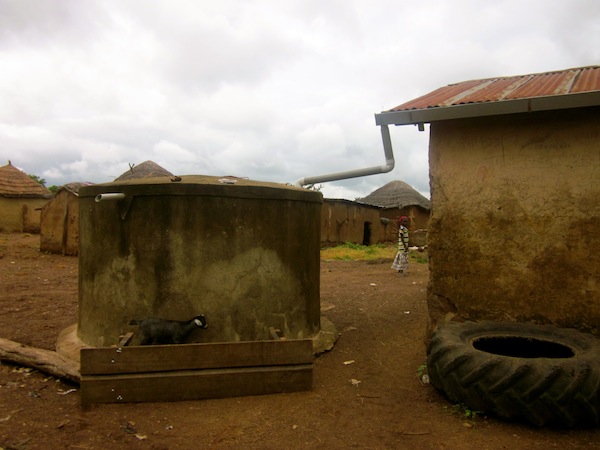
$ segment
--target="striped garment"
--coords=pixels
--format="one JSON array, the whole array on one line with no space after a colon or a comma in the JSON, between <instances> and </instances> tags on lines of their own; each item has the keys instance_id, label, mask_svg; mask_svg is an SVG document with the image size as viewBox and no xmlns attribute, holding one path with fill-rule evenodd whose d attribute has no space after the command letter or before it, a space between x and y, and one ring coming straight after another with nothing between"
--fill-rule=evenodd
<instances>
[{"instance_id":1,"label":"striped garment","mask_svg":"<svg viewBox=\"0 0 600 450\"><path fill-rule=\"evenodd\" d=\"M399 229L398 250L392 265L391 269L406 273L408 269L408 253L409 249L408 240L408 229L404 226L401 225Z\"/></svg>"}]
</instances>

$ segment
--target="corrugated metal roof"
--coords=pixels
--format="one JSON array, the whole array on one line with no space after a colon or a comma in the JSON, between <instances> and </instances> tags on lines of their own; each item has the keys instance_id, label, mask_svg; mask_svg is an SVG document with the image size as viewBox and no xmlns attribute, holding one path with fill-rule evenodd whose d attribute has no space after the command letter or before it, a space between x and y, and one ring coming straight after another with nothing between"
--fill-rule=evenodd
<instances>
[{"instance_id":1,"label":"corrugated metal roof","mask_svg":"<svg viewBox=\"0 0 600 450\"><path fill-rule=\"evenodd\" d=\"M501 77L467 81L442 87L416 99L375 115L376 125L398 125L432 123L438 121L500 115L580 108L600 106L600 66L590 66L557 71L517 76Z\"/></svg>"},{"instance_id":2,"label":"corrugated metal roof","mask_svg":"<svg viewBox=\"0 0 600 450\"><path fill-rule=\"evenodd\" d=\"M505 77L501 77L467 81L440 88L430 93L393 108L388 112L443 107L488 102L495 102L572 94L585 92L600 91L600 66L588 66L590 67L574 68L560 71Z\"/></svg>"}]
</instances>

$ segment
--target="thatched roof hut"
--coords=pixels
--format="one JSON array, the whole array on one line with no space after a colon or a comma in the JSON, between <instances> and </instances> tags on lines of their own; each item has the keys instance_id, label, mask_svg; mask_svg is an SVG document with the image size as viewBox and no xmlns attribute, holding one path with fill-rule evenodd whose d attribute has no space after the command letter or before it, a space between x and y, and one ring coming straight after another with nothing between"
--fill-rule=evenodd
<instances>
[{"instance_id":1,"label":"thatched roof hut","mask_svg":"<svg viewBox=\"0 0 600 450\"><path fill-rule=\"evenodd\" d=\"M431 204L429 200L405 182L400 180L395 180L390 182L363 198L357 199L358 202L382 208L381 217L394 222L399 216L407 216L409 219L409 229L412 231L411 238L418 246L425 245L425 237L428 226ZM415 231L420 230L420 235Z\"/></svg>"},{"instance_id":2,"label":"thatched roof hut","mask_svg":"<svg viewBox=\"0 0 600 450\"><path fill-rule=\"evenodd\" d=\"M0 196L10 198L48 198L52 197L52 193L39 183L34 180L23 171L13 166L10 161L8 165L0 167Z\"/></svg>"},{"instance_id":3,"label":"thatched roof hut","mask_svg":"<svg viewBox=\"0 0 600 450\"><path fill-rule=\"evenodd\" d=\"M426 210L431 210L430 200L421 194L404 181L398 180L394 180L377 189L365 197L357 199L358 202L385 208L397 208L402 209L408 206L418 206Z\"/></svg>"},{"instance_id":4,"label":"thatched roof hut","mask_svg":"<svg viewBox=\"0 0 600 450\"><path fill-rule=\"evenodd\" d=\"M163 177L165 176L172 177L173 174L156 163L150 160L149 160L137 165L130 165L130 169L125 172L117 178L116 177L115 181L122 181L143 178Z\"/></svg>"},{"instance_id":5,"label":"thatched roof hut","mask_svg":"<svg viewBox=\"0 0 600 450\"><path fill-rule=\"evenodd\" d=\"M52 197L52 193L21 170L13 166L9 161L8 165L0 167L0 231L11 232L21 232L38 233L40 229L40 208Z\"/></svg>"}]
</instances>

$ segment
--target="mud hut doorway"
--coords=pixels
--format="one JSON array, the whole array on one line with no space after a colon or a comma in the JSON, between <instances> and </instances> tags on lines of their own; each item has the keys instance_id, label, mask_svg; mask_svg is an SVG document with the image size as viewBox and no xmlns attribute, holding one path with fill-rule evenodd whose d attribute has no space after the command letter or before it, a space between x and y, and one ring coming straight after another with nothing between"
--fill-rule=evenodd
<instances>
[{"instance_id":1,"label":"mud hut doorway","mask_svg":"<svg viewBox=\"0 0 600 450\"><path fill-rule=\"evenodd\" d=\"M371 222L366 221L368 222L364 222L363 235L363 239L362 244L366 246L370 245L371 239Z\"/></svg>"}]
</instances>

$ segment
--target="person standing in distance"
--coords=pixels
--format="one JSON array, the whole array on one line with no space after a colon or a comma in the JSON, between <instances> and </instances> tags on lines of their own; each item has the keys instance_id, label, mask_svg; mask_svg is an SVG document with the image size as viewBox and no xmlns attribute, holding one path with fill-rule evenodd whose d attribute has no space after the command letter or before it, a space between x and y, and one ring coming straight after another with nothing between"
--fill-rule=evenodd
<instances>
[{"instance_id":1,"label":"person standing in distance","mask_svg":"<svg viewBox=\"0 0 600 450\"><path fill-rule=\"evenodd\" d=\"M408 259L409 245L408 222L408 217L402 215L398 220L398 250L391 267L393 270L397 270L399 276L404 275L404 276L408 275Z\"/></svg>"}]
</instances>

